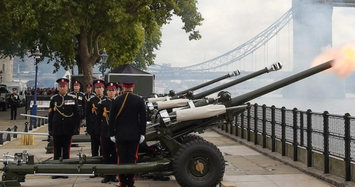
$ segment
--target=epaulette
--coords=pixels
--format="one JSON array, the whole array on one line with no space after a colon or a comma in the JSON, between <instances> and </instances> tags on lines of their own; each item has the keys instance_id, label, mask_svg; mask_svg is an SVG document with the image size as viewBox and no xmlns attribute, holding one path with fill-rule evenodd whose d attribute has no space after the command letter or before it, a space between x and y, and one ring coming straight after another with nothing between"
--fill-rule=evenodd
<instances>
[{"instance_id":1,"label":"epaulette","mask_svg":"<svg viewBox=\"0 0 355 187\"><path fill-rule=\"evenodd\" d=\"M70 93L66 94L69 96L73 96L71 97L76 98L76 96Z\"/></svg>"},{"instance_id":2,"label":"epaulette","mask_svg":"<svg viewBox=\"0 0 355 187\"><path fill-rule=\"evenodd\" d=\"M58 95L59 94L53 94L55 95L51 96L50 100L54 99L52 98L54 97Z\"/></svg>"},{"instance_id":3,"label":"epaulette","mask_svg":"<svg viewBox=\"0 0 355 187\"><path fill-rule=\"evenodd\" d=\"M144 98L142 96L135 93L132 93L132 94L141 98Z\"/></svg>"},{"instance_id":4,"label":"epaulette","mask_svg":"<svg viewBox=\"0 0 355 187\"><path fill-rule=\"evenodd\" d=\"M88 98L88 102L93 98L96 96L92 95Z\"/></svg>"},{"instance_id":5,"label":"epaulette","mask_svg":"<svg viewBox=\"0 0 355 187\"><path fill-rule=\"evenodd\" d=\"M102 99L102 100L97 103L99 104L103 104L101 103L107 100L106 98L104 99Z\"/></svg>"}]
</instances>

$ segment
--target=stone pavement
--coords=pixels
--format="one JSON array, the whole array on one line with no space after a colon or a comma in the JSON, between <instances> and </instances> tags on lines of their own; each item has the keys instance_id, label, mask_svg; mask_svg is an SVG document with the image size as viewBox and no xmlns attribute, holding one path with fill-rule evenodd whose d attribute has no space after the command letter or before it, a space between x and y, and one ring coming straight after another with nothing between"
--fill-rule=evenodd
<instances>
[{"instance_id":1,"label":"stone pavement","mask_svg":"<svg viewBox=\"0 0 355 187\"><path fill-rule=\"evenodd\" d=\"M226 169L221 186L228 187L316 187L332 187L334 186L323 181L306 174L295 168L273 159L250 148L238 142L221 135L212 130L208 130L207 132L199 135L218 146L224 156L226 161ZM26 181L20 185L27 187L43 187L48 186L57 187L86 187L117 186L117 183L112 183L104 184L100 183L102 177L95 178L71 176L67 179L57 179L53 180L48 176L42 176L26 175ZM22 152L24 150L34 155L36 160L39 161L46 159L53 155L45 153L45 147L47 142L41 141L47 137L35 136L34 145L21 145L21 135L19 138L0 146L0 154L7 153L13 154ZM171 176L171 181L140 180L135 182L136 187L177 187L180 185L175 181L173 176ZM72 147L71 152L71 158L75 158L80 151L90 157L90 145L84 143L77 147ZM47 126L43 126L34 130L34 132L47 132Z\"/></svg>"}]
</instances>

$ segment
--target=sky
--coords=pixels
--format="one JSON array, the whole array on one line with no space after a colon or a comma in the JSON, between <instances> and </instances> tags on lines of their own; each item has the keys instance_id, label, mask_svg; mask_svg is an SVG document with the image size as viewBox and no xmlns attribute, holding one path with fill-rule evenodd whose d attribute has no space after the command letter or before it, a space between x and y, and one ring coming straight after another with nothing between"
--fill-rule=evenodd
<instances>
[{"instance_id":1,"label":"sky","mask_svg":"<svg viewBox=\"0 0 355 187\"><path fill-rule=\"evenodd\" d=\"M292 0L274 0L270 1L260 0L250 0L246 1L242 0L200 0L197 6L204 19L203 23L198 28L203 38L196 41L188 41L188 34L181 29L183 25L179 17L174 17L170 24L163 26L162 44L160 48L156 53L155 63L161 65L167 63L174 67L183 67L203 62L209 60L225 53L237 47L252 38L272 24L292 7ZM343 43L355 41L355 13L354 8L339 8L335 7L333 10L333 45L335 46ZM285 69L292 70L292 49L289 49L292 43L292 28L292 24L288 24L280 33L281 36L278 43L270 41L271 45L279 45L280 49L281 59ZM265 55L262 57L254 57L260 61L264 61ZM259 53L263 53L263 49L259 49ZM270 61L274 60L271 54Z\"/></svg>"}]
</instances>

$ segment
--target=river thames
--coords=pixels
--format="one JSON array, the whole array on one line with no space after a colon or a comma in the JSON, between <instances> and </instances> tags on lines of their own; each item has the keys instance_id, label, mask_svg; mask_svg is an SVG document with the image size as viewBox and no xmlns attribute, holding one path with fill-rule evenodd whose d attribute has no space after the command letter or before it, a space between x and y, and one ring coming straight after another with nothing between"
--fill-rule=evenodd
<instances>
[{"instance_id":1,"label":"river thames","mask_svg":"<svg viewBox=\"0 0 355 187\"><path fill-rule=\"evenodd\" d=\"M343 114L348 113L355 117L355 94L347 94L346 99L329 99L313 98L291 99L286 99L281 96L276 94L272 95L267 95L250 101L251 104L257 103L260 105L264 104L268 106L274 105L278 108L285 107L288 109L298 108L296 109L304 111L310 109L314 112L324 113L324 111L328 111L331 114L345 115Z\"/></svg>"}]
</instances>

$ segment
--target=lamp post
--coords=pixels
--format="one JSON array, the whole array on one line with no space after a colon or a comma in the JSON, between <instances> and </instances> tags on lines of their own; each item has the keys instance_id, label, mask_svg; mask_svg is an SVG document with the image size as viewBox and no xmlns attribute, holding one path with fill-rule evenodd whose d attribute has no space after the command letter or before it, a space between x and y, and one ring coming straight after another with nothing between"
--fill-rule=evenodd
<instances>
[{"instance_id":1,"label":"lamp post","mask_svg":"<svg viewBox=\"0 0 355 187\"><path fill-rule=\"evenodd\" d=\"M106 78L104 77L105 69L105 63L107 62L108 56L106 52L105 47L104 50L102 54L100 55L101 59L102 67L101 69L102 73L102 79Z\"/></svg>"},{"instance_id":2,"label":"lamp post","mask_svg":"<svg viewBox=\"0 0 355 187\"><path fill-rule=\"evenodd\" d=\"M34 53L31 54L34 56L35 62L35 80L34 97L34 102L32 106L32 115L37 115L37 102L36 104L37 100L37 80L38 68L38 64L41 60L41 58L42 52L41 54L38 46L37 47ZM32 124L36 124L36 118L32 118Z\"/></svg>"}]
</instances>

